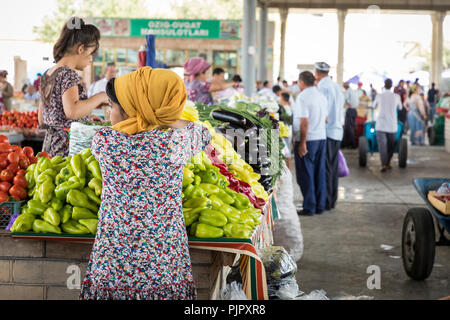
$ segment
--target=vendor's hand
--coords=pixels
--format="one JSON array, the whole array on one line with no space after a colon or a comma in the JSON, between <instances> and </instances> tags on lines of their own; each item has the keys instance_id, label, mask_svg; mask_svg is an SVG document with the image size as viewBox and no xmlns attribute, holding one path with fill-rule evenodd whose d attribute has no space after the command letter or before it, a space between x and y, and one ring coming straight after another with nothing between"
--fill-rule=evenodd
<instances>
[{"instance_id":1,"label":"vendor's hand","mask_svg":"<svg viewBox=\"0 0 450 320\"><path fill-rule=\"evenodd\" d=\"M300 144L298 147L298 154L300 157L304 157L308 152L307 148L306 143L304 144Z\"/></svg>"},{"instance_id":2,"label":"vendor's hand","mask_svg":"<svg viewBox=\"0 0 450 320\"><path fill-rule=\"evenodd\" d=\"M91 115L90 117L90 121L96 123L102 123L105 121L100 117L95 115Z\"/></svg>"}]
</instances>

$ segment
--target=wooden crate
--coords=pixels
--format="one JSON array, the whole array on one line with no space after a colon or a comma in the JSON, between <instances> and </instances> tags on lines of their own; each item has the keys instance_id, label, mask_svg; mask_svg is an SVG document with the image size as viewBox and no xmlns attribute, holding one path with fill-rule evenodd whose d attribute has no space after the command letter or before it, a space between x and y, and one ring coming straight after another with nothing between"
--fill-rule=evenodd
<instances>
[{"instance_id":1,"label":"wooden crate","mask_svg":"<svg viewBox=\"0 0 450 320\"><path fill-rule=\"evenodd\" d=\"M434 191L429 191L428 195L428 199L433 206L434 207L442 213L446 215L450 215L450 201L442 202L444 201L438 200L435 196L436 192ZM446 195L449 196L450 196L450 195Z\"/></svg>"}]
</instances>

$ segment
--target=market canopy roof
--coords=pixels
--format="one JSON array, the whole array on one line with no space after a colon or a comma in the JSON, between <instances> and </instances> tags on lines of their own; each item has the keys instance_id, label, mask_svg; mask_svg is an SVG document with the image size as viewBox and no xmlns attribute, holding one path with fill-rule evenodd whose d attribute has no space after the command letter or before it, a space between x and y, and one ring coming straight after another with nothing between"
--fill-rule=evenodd
<instances>
[{"instance_id":1,"label":"market canopy roof","mask_svg":"<svg viewBox=\"0 0 450 320\"><path fill-rule=\"evenodd\" d=\"M417 11L422 10L445 11L450 10L450 0L417 0L413 1L409 0L343 0L258 0L258 4L261 6L265 6L268 8L299 8L322 9L366 9L371 6L376 5L382 9L391 10L412 10Z\"/></svg>"}]
</instances>

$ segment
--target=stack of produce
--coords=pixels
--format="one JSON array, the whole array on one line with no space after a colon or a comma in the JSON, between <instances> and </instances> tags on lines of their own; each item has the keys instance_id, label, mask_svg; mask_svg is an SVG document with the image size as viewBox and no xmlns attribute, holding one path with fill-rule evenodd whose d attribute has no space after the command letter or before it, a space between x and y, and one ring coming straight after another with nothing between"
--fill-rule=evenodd
<instances>
[{"instance_id":1,"label":"stack of produce","mask_svg":"<svg viewBox=\"0 0 450 320\"><path fill-rule=\"evenodd\" d=\"M102 178L99 164L91 153L90 149L86 149L71 157L63 158L59 156L53 158L39 157L38 163L30 165L27 169L26 177L28 184L28 196L32 198L22 208L21 215L15 220L10 232L26 232L31 230L44 233L95 234L98 222L98 211L101 203L102 183Z\"/></svg>"},{"instance_id":2,"label":"stack of produce","mask_svg":"<svg viewBox=\"0 0 450 320\"><path fill-rule=\"evenodd\" d=\"M37 159L34 155L33 149L30 147L24 147L23 149L15 145L10 145L7 137L0 134L0 203L11 201L21 201L27 199L27 186L28 184L25 177L27 168L33 163L37 163Z\"/></svg>"},{"instance_id":3,"label":"stack of produce","mask_svg":"<svg viewBox=\"0 0 450 320\"><path fill-rule=\"evenodd\" d=\"M218 238L222 237L243 238L250 238L254 228L261 223L261 210L253 207L248 197L238 192L232 190L228 187L230 183L226 177L220 173L220 169L213 164L204 151L191 159L185 168L183 178L183 210L186 226L190 235L200 238Z\"/></svg>"},{"instance_id":4,"label":"stack of produce","mask_svg":"<svg viewBox=\"0 0 450 320\"><path fill-rule=\"evenodd\" d=\"M14 110L12 111L4 111L0 116L0 126L5 127L15 128L19 128L36 129L38 126L38 110L33 111L29 112L21 112Z\"/></svg>"}]
</instances>

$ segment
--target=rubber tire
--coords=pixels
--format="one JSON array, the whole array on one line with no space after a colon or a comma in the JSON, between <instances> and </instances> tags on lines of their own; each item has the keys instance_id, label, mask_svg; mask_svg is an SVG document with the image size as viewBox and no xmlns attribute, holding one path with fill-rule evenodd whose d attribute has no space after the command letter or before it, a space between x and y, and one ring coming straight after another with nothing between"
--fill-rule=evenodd
<instances>
[{"instance_id":1,"label":"rubber tire","mask_svg":"<svg viewBox=\"0 0 450 320\"><path fill-rule=\"evenodd\" d=\"M435 236L434 221L431 213L425 208L410 208L405 217L402 232L402 255L403 265L406 273L410 278L420 281L426 279L430 275L433 268L435 255ZM412 223L414 228L415 234L414 256L411 260L410 255L406 248L407 242L407 229L410 223Z\"/></svg>"},{"instance_id":2,"label":"rubber tire","mask_svg":"<svg viewBox=\"0 0 450 320\"><path fill-rule=\"evenodd\" d=\"M401 138L399 147L398 158L398 163L400 168L404 168L407 166L408 148L408 144L406 139L405 138Z\"/></svg>"},{"instance_id":3,"label":"rubber tire","mask_svg":"<svg viewBox=\"0 0 450 320\"><path fill-rule=\"evenodd\" d=\"M436 145L436 132L434 127L429 127L428 130L428 136L430 145Z\"/></svg>"},{"instance_id":4,"label":"rubber tire","mask_svg":"<svg viewBox=\"0 0 450 320\"><path fill-rule=\"evenodd\" d=\"M360 135L358 143L359 155L359 166L362 167L366 167L367 163L367 156L368 142L366 137Z\"/></svg>"}]
</instances>

